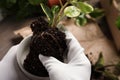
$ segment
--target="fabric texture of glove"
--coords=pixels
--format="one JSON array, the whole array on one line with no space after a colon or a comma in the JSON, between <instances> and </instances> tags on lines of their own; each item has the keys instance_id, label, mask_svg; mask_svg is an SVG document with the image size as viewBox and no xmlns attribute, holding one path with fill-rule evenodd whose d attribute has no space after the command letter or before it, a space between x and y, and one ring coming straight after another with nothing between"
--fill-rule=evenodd
<instances>
[{"instance_id":1,"label":"fabric texture of glove","mask_svg":"<svg viewBox=\"0 0 120 80\"><path fill-rule=\"evenodd\" d=\"M16 53L18 46L17 44L17 46L13 46L7 53L4 57L0 62L0 80L29 80L21 71L18 66L16 59L16 55L17 51Z\"/></svg>"},{"instance_id":2,"label":"fabric texture of glove","mask_svg":"<svg viewBox=\"0 0 120 80\"><path fill-rule=\"evenodd\" d=\"M39 58L40 60L43 64L49 73L50 80L90 80L91 72L91 65L88 59L85 55L84 50L74 36L68 31L64 32L66 33L67 44L69 51L67 57L67 63L63 63L56 59L57 58L52 57L48 57L41 55L39 55Z\"/></svg>"}]
</instances>

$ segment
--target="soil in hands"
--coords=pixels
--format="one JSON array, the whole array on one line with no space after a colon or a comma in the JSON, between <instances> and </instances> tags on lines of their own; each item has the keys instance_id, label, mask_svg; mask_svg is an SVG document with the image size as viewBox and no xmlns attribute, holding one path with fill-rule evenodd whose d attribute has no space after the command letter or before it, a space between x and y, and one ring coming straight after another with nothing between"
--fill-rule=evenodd
<instances>
[{"instance_id":1,"label":"soil in hands","mask_svg":"<svg viewBox=\"0 0 120 80\"><path fill-rule=\"evenodd\" d=\"M42 18L37 19L36 21L32 22L31 27L31 28L33 32L33 37L32 35L30 45L30 49L29 53L24 61L24 64L23 65L26 70L32 74L43 77L45 77L49 76L47 71L40 61L39 58L39 54L41 54L45 56L52 56L63 62L65 57L66 57L68 49L67 50L66 39L65 40L66 35L64 33L59 30L60 29L50 27L46 21Z\"/></svg>"}]
</instances>

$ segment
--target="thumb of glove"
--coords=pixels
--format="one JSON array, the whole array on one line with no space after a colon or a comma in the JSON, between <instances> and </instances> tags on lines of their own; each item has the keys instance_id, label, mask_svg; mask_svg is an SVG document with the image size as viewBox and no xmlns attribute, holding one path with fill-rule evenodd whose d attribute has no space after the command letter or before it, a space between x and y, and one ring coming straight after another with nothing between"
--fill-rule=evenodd
<instances>
[{"instance_id":1,"label":"thumb of glove","mask_svg":"<svg viewBox=\"0 0 120 80\"><path fill-rule=\"evenodd\" d=\"M40 60L47 70L48 72L55 67L60 66L58 67L65 65L65 64L53 57L52 56L48 57L41 54L40 53L39 58Z\"/></svg>"}]
</instances>

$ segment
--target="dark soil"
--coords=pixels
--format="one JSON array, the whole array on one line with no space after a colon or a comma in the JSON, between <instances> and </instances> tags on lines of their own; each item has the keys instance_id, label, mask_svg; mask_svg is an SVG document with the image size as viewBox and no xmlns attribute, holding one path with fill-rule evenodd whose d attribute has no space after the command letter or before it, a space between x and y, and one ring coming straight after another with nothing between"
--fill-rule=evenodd
<instances>
[{"instance_id":1,"label":"dark soil","mask_svg":"<svg viewBox=\"0 0 120 80\"><path fill-rule=\"evenodd\" d=\"M48 24L43 18L39 18L39 19L35 21L31 24L31 28L33 32L33 36L31 38L30 48L30 52L29 53L24 61L24 64L23 65L26 70L31 73L38 76L45 77L49 76L47 71L40 61L38 57L40 53L41 54L47 56L52 56L63 62L65 57L66 57L68 49L67 48L66 41L65 36L66 38L65 34L58 29L56 28L51 28Z\"/></svg>"}]
</instances>

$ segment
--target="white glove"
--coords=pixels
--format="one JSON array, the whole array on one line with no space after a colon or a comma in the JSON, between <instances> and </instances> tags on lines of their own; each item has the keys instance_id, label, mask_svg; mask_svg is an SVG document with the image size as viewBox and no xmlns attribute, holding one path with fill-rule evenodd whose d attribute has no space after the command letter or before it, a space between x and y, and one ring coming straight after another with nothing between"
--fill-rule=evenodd
<instances>
[{"instance_id":1,"label":"white glove","mask_svg":"<svg viewBox=\"0 0 120 80\"><path fill-rule=\"evenodd\" d=\"M39 58L40 60L43 64L49 73L50 80L90 80L91 70L91 65L89 61L85 55L84 53L84 49L81 47L79 43L75 38L70 32L66 31L66 38L68 42L67 44L69 49L68 56L67 54L68 63L63 63L56 59L57 58L52 57L48 57L41 55L39 55Z\"/></svg>"},{"instance_id":2,"label":"white glove","mask_svg":"<svg viewBox=\"0 0 120 80\"><path fill-rule=\"evenodd\" d=\"M21 71L18 66L16 59L16 55L17 47L19 46L13 46L7 53L4 58L0 61L0 80L30 80L26 78L28 77L25 77L25 76Z\"/></svg>"}]
</instances>

